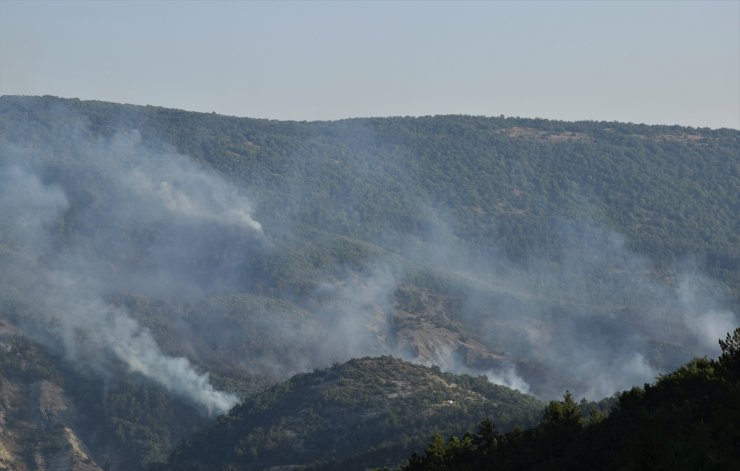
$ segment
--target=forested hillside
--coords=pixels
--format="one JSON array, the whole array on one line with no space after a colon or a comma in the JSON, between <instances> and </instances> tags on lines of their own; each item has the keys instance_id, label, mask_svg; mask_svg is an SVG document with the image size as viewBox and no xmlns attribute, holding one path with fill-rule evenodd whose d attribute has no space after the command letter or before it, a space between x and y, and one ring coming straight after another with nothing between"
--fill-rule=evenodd
<instances>
[{"instance_id":1,"label":"forested hillside","mask_svg":"<svg viewBox=\"0 0 740 471\"><path fill-rule=\"evenodd\" d=\"M174 445L210 422L195 410L191 404L159 387L131 376L125 369L118 369L103 378L82 371L36 344L1 321L0 328L0 468L16 471L52 469L95 471L103 469L143 469L148 462L164 458Z\"/></svg>"},{"instance_id":2,"label":"forested hillside","mask_svg":"<svg viewBox=\"0 0 740 471\"><path fill-rule=\"evenodd\" d=\"M85 135L110 137L123 130L137 129L146 145L155 149L168 147L216 169L239 184L256 200L257 220L277 218L367 240L394 231L423 235L431 223L422 206L447 213L454 236L488 246L494 244L511 256L524 256L534 249L551 255L547 240L555 218L568 217L606 223L629 239L630 247L665 266L691 256L716 277L739 290L740 251L737 192L739 187L738 131L596 122L576 122L460 116L354 119L335 122L283 122L229 117L159 108L44 98L2 97L3 137L10 142L41 145L54 132L70 132L69 140Z\"/></svg>"},{"instance_id":3,"label":"forested hillside","mask_svg":"<svg viewBox=\"0 0 740 471\"><path fill-rule=\"evenodd\" d=\"M4 353L3 385L15 391L6 404L14 404L29 391L56 390L72 410L95 409L60 419L83 442L89 462L127 470L165 459L174 443L195 427L235 408L228 417L253 418L251 404L272 386L297 374L363 357L387 355L457 373L467 373L550 401L570 389L576 398L601 399L670 371L694 357L718 353L716 341L739 324L740 282L740 131L598 122L567 122L497 117L447 116L348 119L334 122L284 122L61 98L0 96L0 320L13 340L36 352L30 361ZM36 459L23 440L1 437L2 459L22 470ZM444 434L463 432L486 411L472 409L452 419ZM47 431L46 422L8 415L5 426ZM332 461L370 453L357 443L341 442ZM415 425L403 444L427 438L440 421ZM275 441L255 444L252 458L268 464ZM70 434L49 432L64 449ZM306 451L313 461L323 444ZM258 436L245 421L243 433ZM105 430L85 436L80 430ZM15 374L31 368L35 375Z\"/></svg>"},{"instance_id":4,"label":"forested hillside","mask_svg":"<svg viewBox=\"0 0 740 471\"><path fill-rule=\"evenodd\" d=\"M485 379L450 374L387 357L357 359L331 368L298 375L245 401L204 431L188 439L173 452L167 469L266 469L276 466L312 466L318 469L365 469L372 466L398 464L411 450L418 449L429 434L458 429L481 416L493 416L502 429L508 430L515 426L524 427L533 424L541 413L543 405L535 399L504 387L493 385Z\"/></svg>"},{"instance_id":5,"label":"forested hillside","mask_svg":"<svg viewBox=\"0 0 740 471\"><path fill-rule=\"evenodd\" d=\"M615 469L674 469L689 470L712 469L738 469L740 463L740 328L720 340L724 351L718 360L696 359L652 383L622 393L615 407L608 416L593 415L586 421L571 395L567 394L562 401L552 401L546 408L540 424L530 430L505 433L490 419L482 421L476 433L450 437L447 441L437 434L422 454L414 454L401 469L407 471L453 469L457 470L558 469L580 470Z\"/></svg>"}]
</instances>

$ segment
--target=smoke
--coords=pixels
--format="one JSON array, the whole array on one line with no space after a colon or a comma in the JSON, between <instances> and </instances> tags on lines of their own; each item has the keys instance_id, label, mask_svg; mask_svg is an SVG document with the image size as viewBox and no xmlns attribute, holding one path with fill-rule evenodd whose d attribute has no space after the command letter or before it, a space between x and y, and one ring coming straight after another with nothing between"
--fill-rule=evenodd
<instances>
[{"instance_id":1,"label":"smoke","mask_svg":"<svg viewBox=\"0 0 740 471\"><path fill-rule=\"evenodd\" d=\"M229 185L224 185L215 175L206 173L204 169L183 168L183 163L170 160L161 161L143 161L129 173L125 175L126 181L135 196L155 203L175 215L205 222L212 222L217 224L238 226L261 233L262 226L252 218L251 209ZM166 180L161 179L164 174Z\"/></svg>"},{"instance_id":2,"label":"smoke","mask_svg":"<svg viewBox=\"0 0 740 471\"><path fill-rule=\"evenodd\" d=\"M318 129L316 136L304 136L318 149L329 139L342 144L341 156L327 164L319 151L315 157L296 156L292 177L281 191L285 200L315 203L334 230L345 229L348 236L370 242L391 253L377 253L365 262L365 267L328 277L312 297L320 302L309 310L332 321L325 325L332 333L313 351L308 344L304 354L319 366L325 365L324 351L339 359L383 353L426 364L436 364L454 372L486 375L489 380L546 398L559 398L566 389L594 400L651 380L697 355L714 355L718 352L717 341L739 321L723 298L724 288L689 264L668 269L656 267L651 260L631 249L627 239L606 224L598 202L575 189L552 214L549 228L542 233L543 248L533 247L516 260L507 256L504 244L491 239L477 245L464 236L467 216L459 215L460 207L446 207L444 199L421 188L426 175L413 151L384 141L369 127L355 122L342 122L338 136ZM428 308L435 302L423 299L427 308L408 314L397 296L400 289L418 282L412 279L421 270L435 278L435 287L417 286L419 292L439 290L460 301L454 306ZM507 162L515 188L538 189L519 161ZM404 213L398 216L412 228L405 232L389 229L393 223L378 223L378 206L392 215L402 207ZM373 182L368 186L335 185L340 181ZM479 216L494 228L499 221L492 214ZM327 172L333 178L315 179L313 173ZM577 222L562 215L575 213L582 217ZM315 191L329 180L330 191ZM303 224L317 223L311 215ZM353 227L363 228L366 232L354 233ZM298 334L297 343L306 340Z\"/></svg>"},{"instance_id":3,"label":"smoke","mask_svg":"<svg viewBox=\"0 0 740 471\"><path fill-rule=\"evenodd\" d=\"M33 175L28 173L16 166L6 168L0 167L0 199L3 203L0 207L0 216L4 246L12 250L19 250L21 245L32 246L38 246L43 243L43 235L46 226L58 217L68 206L68 202L64 193L61 188L54 186L45 186Z\"/></svg>"},{"instance_id":4,"label":"smoke","mask_svg":"<svg viewBox=\"0 0 740 471\"><path fill-rule=\"evenodd\" d=\"M351 272L333 283L324 282L319 285L316 296L323 300L319 309L321 323L326 330L332 332L332 341L322 346L325 351L330 351L334 360L346 360L354 357L398 353L394 351L391 336L391 321L393 306L393 297L398 284L398 277L388 265L379 265L368 268L364 273Z\"/></svg>"},{"instance_id":5,"label":"smoke","mask_svg":"<svg viewBox=\"0 0 740 471\"><path fill-rule=\"evenodd\" d=\"M137 132L119 133L109 139L95 138L79 130L54 137L56 146L51 149L3 145L0 151L0 261L5 295L16 293L33 302L33 309L17 321L27 333L50 344L62 346L67 359L105 375L113 361L120 361L129 369L196 403L209 414L225 412L237 402L236 396L213 389L207 374L201 374L186 358L170 356L163 352L149 329L140 325L125 308L110 301L118 293L140 293L158 298L177 297L188 299L235 281L235 274L245 262L241 253L223 253L262 240L262 226L253 218L249 202L229 183L185 157L172 152L154 152L142 145Z\"/></svg>"},{"instance_id":6,"label":"smoke","mask_svg":"<svg viewBox=\"0 0 740 471\"><path fill-rule=\"evenodd\" d=\"M54 333L60 337L68 358L75 362L93 366L100 374L105 362L100 355L111 356L123 362L129 371L140 374L156 382L174 393L189 399L201 407L210 415L224 413L236 404L237 398L233 395L215 390L209 382L208 374L199 374L186 358L172 357L163 353L149 331L138 324L124 309L106 304L95 296L97 289L88 287L73 273L55 271L47 274L46 302L44 319L49 323L56 324Z\"/></svg>"},{"instance_id":7,"label":"smoke","mask_svg":"<svg viewBox=\"0 0 740 471\"><path fill-rule=\"evenodd\" d=\"M514 364L507 360L498 362L497 366L490 368L483 368L467 365L457 351L456 345L448 343L447 344L433 341L433 350L431 355L427 358L422 358L418 355L411 355L407 353L398 354L409 361L421 363L428 366L437 365L443 370L450 371L460 374L465 374L481 376L485 376L488 381L492 383L514 389L526 394L531 392L531 387L518 373Z\"/></svg>"},{"instance_id":8,"label":"smoke","mask_svg":"<svg viewBox=\"0 0 740 471\"><path fill-rule=\"evenodd\" d=\"M559 397L565 389L593 400L650 380L695 355L716 354L717 340L737 325L737 316L725 307L722 288L690 265L662 271L630 249L626 239L603 224L557 220L545 237L550 246L513 261L494 240L483 249L462 236L455 207L445 208L434 195L422 191L414 154L396 143L379 148L371 128L346 122L306 137L310 154L281 159L264 174L250 175L250 195L214 171L162 146L144 145L138 132L123 130L101 138L81 122L54 128L38 142L0 145L0 278L3 296L34 300L32 309L16 320L28 334L61 348L69 360L105 375L114 361L193 401L209 413L223 413L237 398L213 388L204 369L238 378L251 374L274 381L302 371L361 356L388 354L453 371L486 376L493 382L548 398ZM162 303L151 312L120 302L127 297ZM389 214L409 231L400 233L380 218ZM512 178L526 180L526 172L512 163ZM250 202L259 198L259 218Z\"/></svg>"},{"instance_id":9,"label":"smoke","mask_svg":"<svg viewBox=\"0 0 740 471\"><path fill-rule=\"evenodd\" d=\"M678 301L683 308L680 312L684 323L694 335L702 350L712 353L718 353L718 340L728 333L733 331L738 324L738 317L718 301L717 297L711 294L710 288L715 287L712 291L717 291L716 284L711 280L695 272L681 274L675 288L677 295Z\"/></svg>"},{"instance_id":10,"label":"smoke","mask_svg":"<svg viewBox=\"0 0 740 471\"><path fill-rule=\"evenodd\" d=\"M310 294L302 307L286 301L246 293L216 297L199 306L207 315L193 316L180 328L179 337L188 341L205 361L225 365L237 375L253 376L271 382L289 377L294 374L363 356L391 354L406 357L395 345L393 337L393 296L399 279L392 269L385 265L377 265L362 272L346 271L339 277L320 281Z\"/></svg>"},{"instance_id":11,"label":"smoke","mask_svg":"<svg viewBox=\"0 0 740 471\"><path fill-rule=\"evenodd\" d=\"M484 374L489 381L495 384L502 385L519 391L523 393L530 393L530 386L516 371L515 366L511 365L500 368L495 371L490 370L484 373Z\"/></svg>"},{"instance_id":12,"label":"smoke","mask_svg":"<svg viewBox=\"0 0 740 471\"><path fill-rule=\"evenodd\" d=\"M590 399L598 399L629 387L651 381L659 374L669 371L696 355L714 355L718 352L717 339L737 325L738 317L727 308L722 296L723 288L688 264L663 274L647 259L631 251L623 237L604 226L560 220L553 229L553 237L558 239L562 250L555 258L534 252L527 260L514 262L495 250L483 254L460 243L447 230L434 232L442 235L425 244L417 244L407 251L410 257L456 283L464 301L460 314L466 330L475 334L480 342L490 349L504 352L514 363L501 362L493 371L465 364L454 350L447 351L448 363L453 370L486 374L493 381L548 398L559 397L565 389Z\"/></svg>"}]
</instances>

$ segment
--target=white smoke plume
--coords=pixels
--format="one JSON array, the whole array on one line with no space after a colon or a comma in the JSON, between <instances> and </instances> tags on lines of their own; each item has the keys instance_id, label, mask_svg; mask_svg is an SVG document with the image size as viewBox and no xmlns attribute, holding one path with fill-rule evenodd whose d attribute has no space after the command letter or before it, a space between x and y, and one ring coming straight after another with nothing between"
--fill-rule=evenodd
<instances>
[{"instance_id":1,"label":"white smoke plume","mask_svg":"<svg viewBox=\"0 0 740 471\"><path fill-rule=\"evenodd\" d=\"M249 267L248 249L267 240L243 190L185 156L144 146L137 132L127 131L102 139L82 129L49 136L49 142L22 147L0 144L0 294L17 293L37 301L37 316L23 321L27 332L61 344L70 359L102 372L111 358L215 413L225 411L236 399L215 389L195 365L227 364L235 370L280 379L294 373L359 356L389 354L463 373L484 374L492 381L552 399L566 390L595 399L649 380L698 354L715 354L718 339L735 327L738 317L723 305L720 288L693 269L679 268L661 278L649 260L631 251L625 239L604 225L564 222L549 235L564 247L557 261L534 252L525 260L511 260L494 247L483 251L456 237L455 211L429 207L432 195L417 194L418 201L404 201L413 218L428 219L415 234L397 233L356 236L379 250L345 271L337 266L308 277L316 286L285 296L269 265L253 279L265 284L261 290L240 285ZM369 157L372 138L363 129L330 139L345 139L349 150L341 162L342 173L378 183L383 190L368 196L347 191L328 192L320 207L309 207L316 189L305 172L321 173L325 167L298 156L287 164L291 177L276 189L264 183L260 202L269 201L269 242L279 252L296 251L300 269L313 263L308 255L314 244L296 235L315 208L344 217L348 225L384 231L382 221L369 224L362 218L362 198L372 197L375 206L399 203L385 175L383 158L398 159L396 151ZM458 337L440 335L441 329L418 332L407 344L397 338L395 292L408 281L408 267L432 273L462 301L446 314L468 335L500 357L498 365L464 363ZM167 327L179 334L179 355L187 354L191 361L165 353L171 345L154 342L159 331L148 329L135 311L110 300L123 293L164 301L164 306L190 304L189 319L164 311ZM425 342L423 355L414 351L412 341ZM398 180L413 185L413 174Z\"/></svg>"},{"instance_id":2,"label":"white smoke plume","mask_svg":"<svg viewBox=\"0 0 740 471\"><path fill-rule=\"evenodd\" d=\"M193 173L190 169L183 171L182 164L174 165L170 160L164 168L154 168L150 165L135 168L126 176L126 180L134 194L142 198L157 202L174 214L197 220L208 221L224 225L235 225L261 233L262 226L252 218L251 209L233 190L229 185L225 185L214 176L201 171ZM167 180L158 180L162 175L166 176Z\"/></svg>"},{"instance_id":3,"label":"white smoke plume","mask_svg":"<svg viewBox=\"0 0 740 471\"><path fill-rule=\"evenodd\" d=\"M689 265L678 267L661 276L649 260L631 251L623 237L611 230L594 224L562 222L554 232L564 245L558 261L539 257L534 253L528 261L516 263L501 255L482 256L447 235L407 251L410 257L463 283L464 305L461 315L467 328L476 333L484 344L519 360L523 366L533 361L547 369L549 379L513 367L491 373L478 370L497 382L533 392L544 398L557 398L566 389L590 399L599 399L624 389L654 380L657 375L671 370L696 355L717 355L717 339L734 329L739 320L723 300L723 287ZM465 367L455 358L450 369L464 371Z\"/></svg>"},{"instance_id":4,"label":"white smoke plume","mask_svg":"<svg viewBox=\"0 0 740 471\"><path fill-rule=\"evenodd\" d=\"M27 333L63 347L65 355L73 362L103 373L112 359L198 405L208 414L224 413L238 401L234 395L213 389L207 374L200 373L186 358L170 356L162 351L151 332L134 319L126 309L108 302L109 295L131 289L163 296L184 295L202 288L192 275L184 275L189 258L202 254L203 247L218 247L220 233L236 229L261 238L262 226L252 217L249 203L232 185L183 156L172 153L155 153L142 145L136 133L120 134L109 140L90 138L82 134L66 137L72 144L62 152L67 171L80 173L69 179L55 176L54 152L6 145L0 146L0 262L4 294L17 293L34 302L34 313L17 320ZM229 263L208 265L198 277L216 282L229 278ZM86 195L85 178L106 189L102 194ZM78 233L68 240L61 237L67 224ZM136 237L143 233L146 237L143 242Z\"/></svg>"},{"instance_id":5,"label":"white smoke plume","mask_svg":"<svg viewBox=\"0 0 740 471\"><path fill-rule=\"evenodd\" d=\"M344 174L375 183L381 190L371 195L374 206L406 207L405 217L422 219L414 233L382 232L383 225L375 220L363 221L365 206L350 189L335 192L336 196L322 201L322 211L343 215L347 226L381 226L381 236L364 234L356 236L436 275L462 302L449 315L463 324L463 330L502 358L495 367L484 364L465 364L457 342L432 329L416 333L413 341L425 344L423 356L394 343L391 300L396 289L405 282L405 272L366 269L364 275L350 275L331 281L323 291L332 293L327 310L345 314L336 324L345 337L359 339L345 357L384 353L423 363L433 362L452 371L486 375L494 381L550 399L560 397L566 389L594 400L651 380L697 355L716 355L718 339L737 325L738 316L725 306L722 287L691 266L656 267L649 258L632 250L627 239L605 223L598 198L585 197L577 188L565 200L576 206L579 222L568 219L571 207L554 209L545 238L553 244L540 253L536 247L517 261L505 255L504 245L490 239L477 246L463 236L468 220L457 221L459 207L446 207L436 194L413 193L421 187L414 173L420 159L413 156L415 150L396 146L392 151L372 153L371 149L387 150L373 134L373 127L348 122L336 140L351 150L340 160ZM305 188L303 168L313 168L296 156L296 174L281 191L287 201L303 201L303 192L310 197L314 188ZM519 188L536 188L516 162L511 164L511 177ZM392 187L406 183L413 191L399 191L397 195L414 201L398 201ZM381 254L368 265L397 265ZM327 341L321 347L343 351L337 342ZM394 168L399 175L385 174L383 168ZM495 227L495 214L483 215ZM371 292L375 303L361 303Z\"/></svg>"}]
</instances>

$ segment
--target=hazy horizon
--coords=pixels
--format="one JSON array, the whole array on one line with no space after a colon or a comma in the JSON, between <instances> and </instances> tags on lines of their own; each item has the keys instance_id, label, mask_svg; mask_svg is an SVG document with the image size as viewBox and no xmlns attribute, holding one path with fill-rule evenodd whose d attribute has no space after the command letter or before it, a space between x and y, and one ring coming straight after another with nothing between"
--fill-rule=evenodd
<instances>
[{"instance_id":1,"label":"hazy horizon","mask_svg":"<svg viewBox=\"0 0 740 471\"><path fill-rule=\"evenodd\" d=\"M740 2L434 2L430 3L244 2L24 2L5 0L0 3L0 95L45 95L164 107L245 117L285 120L332 120L361 117L448 115L504 116L572 121L607 121L740 129Z\"/></svg>"}]
</instances>

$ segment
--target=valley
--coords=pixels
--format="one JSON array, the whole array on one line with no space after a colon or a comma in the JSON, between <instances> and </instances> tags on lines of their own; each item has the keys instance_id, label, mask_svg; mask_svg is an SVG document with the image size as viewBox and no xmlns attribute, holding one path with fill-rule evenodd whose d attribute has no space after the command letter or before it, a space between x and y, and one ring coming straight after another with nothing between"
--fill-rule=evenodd
<instances>
[{"instance_id":1,"label":"valley","mask_svg":"<svg viewBox=\"0 0 740 471\"><path fill-rule=\"evenodd\" d=\"M260 120L153 107L45 97L2 96L0 104L0 464L9 469L226 469L316 466L331 470L394 466L423 449L433 434L461 436L489 416L502 433L538 425L547 404L569 391L587 407L614 403L613 394L649 383L698 357L717 357L719 340L740 325L740 131L725 129L465 116L366 118L316 122Z\"/></svg>"}]
</instances>

